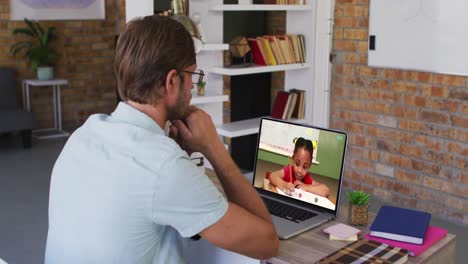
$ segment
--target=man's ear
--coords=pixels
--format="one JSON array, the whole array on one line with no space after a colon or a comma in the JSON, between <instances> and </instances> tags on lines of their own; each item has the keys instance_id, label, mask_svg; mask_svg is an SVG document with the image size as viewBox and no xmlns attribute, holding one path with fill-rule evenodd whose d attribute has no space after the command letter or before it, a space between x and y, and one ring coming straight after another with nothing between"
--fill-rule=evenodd
<instances>
[{"instance_id":1,"label":"man's ear","mask_svg":"<svg viewBox=\"0 0 468 264\"><path fill-rule=\"evenodd\" d=\"M172 91L174 87L177 87L176 79L179 78L178 75L177 71L175 69L171 69L167 74L166 76L165 85L166 94L168 94Z\"/></svg>"}]
</instances>

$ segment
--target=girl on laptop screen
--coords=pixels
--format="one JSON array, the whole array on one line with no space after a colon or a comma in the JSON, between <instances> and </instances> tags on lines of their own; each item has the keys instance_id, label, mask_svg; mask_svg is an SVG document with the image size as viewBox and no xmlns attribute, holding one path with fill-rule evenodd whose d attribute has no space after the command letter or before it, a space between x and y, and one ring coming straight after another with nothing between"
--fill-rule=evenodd
<instances>
[{"instance_id":1,"label":"girl on laptop screen","mask_svg":"<svg viewBox=\"0 0 468 264\"><path fill-rule=\"evenodd\" d=\"M329 188L325 185L314 180L308 172L312 163L313 153L313 145L312 141L300 137L294 139L293 142L295 145L292 157L291 157L293 165L288 164L280 170L272 172L269 176L271 184L282 190L286 193L290 195L294 193L295 187L311 193L322 196L327 197L330 192Z\"/></svg>"}]
</instances>

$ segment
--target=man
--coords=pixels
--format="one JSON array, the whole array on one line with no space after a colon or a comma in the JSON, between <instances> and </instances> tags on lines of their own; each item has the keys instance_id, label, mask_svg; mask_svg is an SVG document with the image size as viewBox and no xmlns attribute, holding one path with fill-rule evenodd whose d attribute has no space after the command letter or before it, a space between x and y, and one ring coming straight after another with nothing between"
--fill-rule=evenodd
<instances>
[{"instance_id":1,"label":"man","mask_svg":"<svg viewBox=\"0 0 468 264\"><path fill-rule=\"evenodd\" d=\"M279 242L267 210L259 197L238 169L220 141L209 115L198 109L190 106L191 93L194 83L202 80L203 72L197 71L193 41L182 25L167 17L149 16L131 22L120 36L116 47L115 70L120 98L124 99L110 116L102 114L92 115L68 140L53 169L50 190L49 225L45 263L184 263L184 243L191 237L199 235L216 246L255 258L262 259L272 257L277 253ZM194 151L201 152L210 160L225 190L227 201L217 190L213 184L190 160L187 154ZM169 119L172 123L169 137L165 135L163 129Z\"/></svg>"}]
</instances>

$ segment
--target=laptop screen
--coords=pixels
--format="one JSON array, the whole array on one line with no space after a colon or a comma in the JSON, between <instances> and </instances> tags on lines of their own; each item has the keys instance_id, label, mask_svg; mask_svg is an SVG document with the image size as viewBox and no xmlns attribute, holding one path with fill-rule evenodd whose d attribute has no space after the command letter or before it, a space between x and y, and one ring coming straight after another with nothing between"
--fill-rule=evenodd
<instances>
[{"instance_id":1,"label":"laptop screen","mask_svg":"<svg viewBox=\"0 0 468 264\"><path fill-rule=\"evenodd\" d=\"M285 197L291 198L329 210L336 211L336 206L339 199L347 140L347 134L339 131L314 127L282 120L278 120L267 118L262 118L257 145L257 152L254 170L253 184L256 188Z\"/></svg>"}]
</instances>

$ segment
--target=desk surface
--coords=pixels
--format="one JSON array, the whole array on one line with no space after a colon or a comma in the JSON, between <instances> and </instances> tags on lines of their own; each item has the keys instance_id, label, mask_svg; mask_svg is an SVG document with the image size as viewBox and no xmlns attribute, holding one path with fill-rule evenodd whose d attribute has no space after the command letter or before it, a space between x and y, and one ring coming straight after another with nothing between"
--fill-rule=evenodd
<instances>
[{"instance_id":1,"label":"desk surface","mask_svg":"<svg viewBox=\"0 0 468 264\"><path fill-rule=\"evenodd\" d=\"M339 217L335 220L318 227L305 232L287 240L280 240L280 247L278 256L266 261L269 263L276 264L293 263L315 263L315 262L352 242L329 240L327 234L322 231L324 229L339 222L346 223L347 211L347 206L340 206ZM448 234L443 239L417 257L409 257L408 263L454 263L456 236L453 234ZM206 173L219 189L223 191L219 181L212 170L207 169ZM368 226L360 227L355 227L362 230L361 235L366 234L370 225L375 217L375 213L369 212L369 222Z\"/></svg>"}]
</instances>

